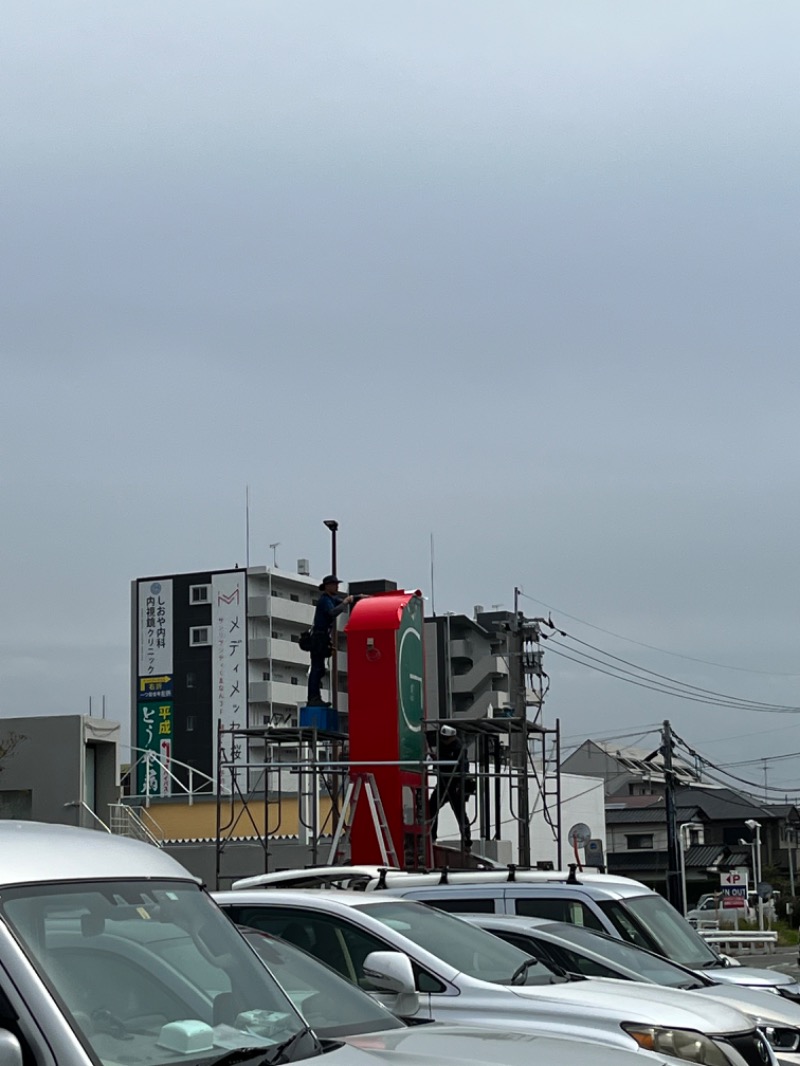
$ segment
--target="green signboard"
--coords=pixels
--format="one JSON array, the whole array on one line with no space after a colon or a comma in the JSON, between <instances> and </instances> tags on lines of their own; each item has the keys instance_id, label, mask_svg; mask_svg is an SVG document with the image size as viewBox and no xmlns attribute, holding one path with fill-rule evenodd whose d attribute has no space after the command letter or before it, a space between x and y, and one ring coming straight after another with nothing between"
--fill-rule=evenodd
<instances>
[{"instance_id":1,"label":"green signboard","mask_svg":"<svg viewBox=\"0 0 800 1066\"><path fill-rule=\"evenodd\" d=\"M170 765L173 733L173 701L169 700L139 701L137 708L137 747L139 748L136 781L137 795L168 795L171 791L171 779L165 770ZM148 762L145 752L152 752L159 758ZM149 766L149 781L147 780Z\"/></svg>"},{"instance_id":2,"label":"green signboard","mask_svg":"<svg viewBox=\"0 0 800 1066\"><path fill-rule=\"evenodd\" d=\"M397 632L397 676L399 755L400 760L422 762L424 755L422 724L424 715L423 668L423 613L421 597L413 596L403 610L400 626ZM404 769L413 769L409 765Z\"/></svg>"}]
</instances>

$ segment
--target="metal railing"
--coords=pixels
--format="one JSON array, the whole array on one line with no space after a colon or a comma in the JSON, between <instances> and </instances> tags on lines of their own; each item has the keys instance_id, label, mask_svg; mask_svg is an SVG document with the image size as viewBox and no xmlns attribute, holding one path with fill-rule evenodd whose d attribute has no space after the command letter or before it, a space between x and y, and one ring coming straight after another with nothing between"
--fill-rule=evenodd
<instances>
[{"instance_id":1,"label":"metal railing","mask_svg":"<svg viewBox=\"0 0 800 1066\"><path fill-rule=\"evenodd\" d=\"M144 809L138 810L128 805L120 803L109 805L110 819L110 827L108 831L114 834L128 837L146 842L158 847L163 844L163 837L159 826L149 813Z\"/></svg>"},{"instance_id":2,"label":"metal railing","mask_svg":"<svg viewBox=\"0 0 800 1066\"><path fill-rule=\"evenodd\" d=\"M76 801L67 803L63 806L77 808L81 813L79 819L79 826L82 828L90 828L101 829L108 833L112 832L111 828L83 801ZM87 826L87 821L84 815L88 815L90 820Z\"/></svg>"},{"instance_id":3,"label":"metal railing","mask_svg":"<svg viewBox=\"0 0 800 1066\"><path fill-rule=\"evenodd\" d=\"M181 761L171 758L167 761L162 760L157 751L130 746L129 751L140 753L135 761L131 763L129 771L132 788L136 785L137 769L140 765L144 767L144 789L142 793L132 792L132 797L144 799L145 806L149 807L151 799L155 797L174 796L176 792L186 794L189 806L193 805L196 785L204 790L203 795L215 794L215 783L212 777ZM183 783L173 772L173 767L187 770L187 784Z\"/></svg>"},{"instance_id":4,"label":"metal railing","mask_svg":"<svg viewBox=\"0 0 800 1066\"><path fill-rule=\"evenodd\" d=\"M699 933L705 941L726 953L734 954L741 953L773 953L776 949L778 937L777 931L751 930L721 930L699 929Z\"/></svg>"}]
</instances>

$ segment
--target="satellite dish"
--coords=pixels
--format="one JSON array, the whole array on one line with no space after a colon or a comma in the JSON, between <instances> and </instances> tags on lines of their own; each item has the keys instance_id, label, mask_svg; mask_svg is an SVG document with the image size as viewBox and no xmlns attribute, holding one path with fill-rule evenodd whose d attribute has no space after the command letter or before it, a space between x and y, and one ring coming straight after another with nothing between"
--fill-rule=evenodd
<instances>
[{"instance_id":1,"label":"satellite dish","mask_svg":"<svg viewBox=\"0 0 800 1066\"><path fill-rule=\"evenodd\" d=\"M592 837L592 833L590 827L584 823L577 823L568 830L568 841L573 848L584 847L588 844Z\"/></svg>"}]
</instances>

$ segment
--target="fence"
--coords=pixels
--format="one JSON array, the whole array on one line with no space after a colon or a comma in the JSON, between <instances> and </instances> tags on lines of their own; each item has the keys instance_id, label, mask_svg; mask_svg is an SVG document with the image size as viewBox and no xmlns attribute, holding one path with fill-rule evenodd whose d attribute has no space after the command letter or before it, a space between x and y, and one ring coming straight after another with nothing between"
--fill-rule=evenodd
<instances>
[{"instance_id":1,"label":"fence","mask_svg":"<svg viewBox=\"0 0 800 1066\"><path fill-rule=\"evenodd\" d=\"M727 954L753 954L774 953L777 945L778 933L774 930L714 930L701 928L698 931L705 941Z\"/></svg>"}]
</instances>

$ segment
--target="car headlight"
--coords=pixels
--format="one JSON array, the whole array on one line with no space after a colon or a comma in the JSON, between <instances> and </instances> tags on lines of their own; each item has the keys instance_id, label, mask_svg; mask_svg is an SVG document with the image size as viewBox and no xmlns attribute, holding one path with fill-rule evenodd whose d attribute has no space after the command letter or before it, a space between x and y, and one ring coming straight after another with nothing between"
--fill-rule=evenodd
<instances>
[{"instance_id":1,"label":"car headlight","mask_svg":"<svg viewBox=\"0 0 800 1066\"><path fill-rule=\"evenodd\" d=\"M777 986L773 986L776 993L794 1002L800 1002L800 984L794 983Z\"/></svg>"},{"instance_id":2,"label":"car headlight","mask_svg":"<svg viewBox=\"0 0 800 1066\"><path fill-rule=\"evenodd\" d=\"M623 1024L622 1028L634 1039L641 1048L707 1066L730 1066L729 1060L722 1049L708 1037L697 1031L644 1026L633 1024Z\"/></svg>"},{"instance_id":3,"label":"car headlight","mask_svg":"<svg viewBox=\"0 0 800 1066\"><path fill-rule=\"evenodd\" d=\"M800 1030L789 1027L781 1027L765 1025L761 1028L770 1044L775 1051L793 1052L800 1048Z\"/></svg>"}]
</instances>

